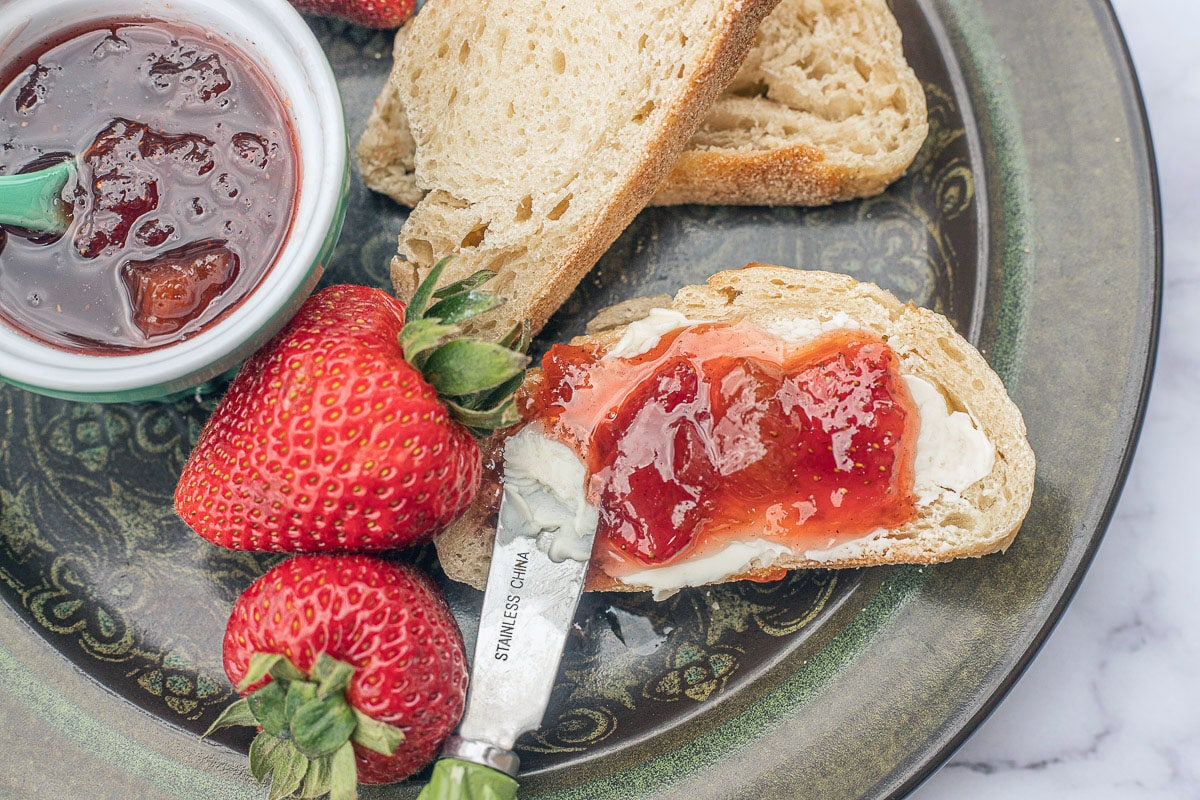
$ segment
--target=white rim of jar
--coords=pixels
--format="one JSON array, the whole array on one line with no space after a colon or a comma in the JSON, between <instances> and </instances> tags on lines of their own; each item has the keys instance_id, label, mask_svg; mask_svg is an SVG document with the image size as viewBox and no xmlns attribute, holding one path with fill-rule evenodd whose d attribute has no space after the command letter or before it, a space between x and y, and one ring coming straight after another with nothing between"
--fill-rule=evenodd
<instances>
[{"instance_id":1,"label":"white rim of jar","mask_svg":"<svg viewBox=\"0 0 1200 800\"><path fill-rule=\"evenodd\" d=\"M96 355L70 352L42 343L0 321L0 376L13 383L61 396L96 396L176 392L214 377L233 367L282 326L316 284L324 265L317 263L345 210L348 151L344 115L335 77L318 41L305 21L286 0L174 0L169 4L139 0L8 0L0 5L0 31L9 31L0 40L0 62L16 57L64 27L76 28L91 21L146 18L183 23L212 31L248 56L274 85L291 119L299 150L300 173L299 196L290 232L272 268L253 291L224 317L185 341L144 352L116 355Z\"/></svg>"}]
</instances>

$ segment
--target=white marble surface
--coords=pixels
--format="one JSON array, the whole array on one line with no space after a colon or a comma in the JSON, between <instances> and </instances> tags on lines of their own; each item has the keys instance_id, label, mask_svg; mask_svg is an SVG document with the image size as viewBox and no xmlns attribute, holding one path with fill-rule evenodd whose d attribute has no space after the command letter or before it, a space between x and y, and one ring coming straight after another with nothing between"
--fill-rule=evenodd
<instances>
[{"instance_id":1,"label":"white marble surface","mask_svg":"<svg viewBox=\"0 0 1200 800\"><path fill-rule=\"evenodd\" d=\"M910 797L914 800L1071 799L1106 800L1200 798L1200 529L1194 504L1200 493L1200 424L1200 151L1200 0L1114 0L1145 94L1157 156L1165 222L1165 275L1163 324L1149 411L1135 459L1114 519L1085 580L1051 638L1007 698L950 760Z\"/></svg>"}]
</instances>

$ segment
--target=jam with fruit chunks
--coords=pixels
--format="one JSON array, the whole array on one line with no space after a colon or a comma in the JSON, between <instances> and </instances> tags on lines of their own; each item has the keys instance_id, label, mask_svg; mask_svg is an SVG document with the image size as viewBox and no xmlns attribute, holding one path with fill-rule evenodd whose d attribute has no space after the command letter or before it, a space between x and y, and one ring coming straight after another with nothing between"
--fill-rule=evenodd
<instances>
[{"instance_id":1,"label":"jam with fruit chunks","mask_svg":"<svg viewBox=\"0 0 1200 800\"><path fill-rule=\"evenodd\" d=\"M221 241L195 243L160 255L146 262L128 261L121 267L121 276L133 303L135 325L148 337L175 333L233 283L239 273L239 257Z\"/></svg>"},{"instance_id":2,"label":"jam with fruit chunks","mask_svg":"<svg viewBox=\"0 0 1200 800\"><path fill-rule=\"evenodd\" d=\"M918 416L891 349L879 336L854 329L830 333L804 345L790 345L745 322L694 325L666 334L650 352L630 358L600 359L587 347L556 345L543 357L543 379L521 405L524 418L541 420L551 435L573 446L589 468L588 499L600 506L597 552L601 568L615 575L665 563L678 554L698 555L720 548L730 538L760 531L761 537L801 548L825 548L883 527L898 527L914 518L913 472Z\"/></svg>"},{"instance_id":3,"label":"jam with fruit chunks","mask_svg":"<svg viewBox=\"0 0 1200 800\"><path fill-rule=\"evenodd\" d=\"M239 50L202 30L154 20L109 20L65 31L0 69L0 174L12 174L74 156L79 175L63 189L72 224L64 236L39 236L18 229L0 230L0 317L23 333L63 349L96 354L113 354L159 347L185 339L224 316L256 287L276 260L292 224L299 177L295 138L282 103L268 79Z\"/></svg>"}]
</instances>

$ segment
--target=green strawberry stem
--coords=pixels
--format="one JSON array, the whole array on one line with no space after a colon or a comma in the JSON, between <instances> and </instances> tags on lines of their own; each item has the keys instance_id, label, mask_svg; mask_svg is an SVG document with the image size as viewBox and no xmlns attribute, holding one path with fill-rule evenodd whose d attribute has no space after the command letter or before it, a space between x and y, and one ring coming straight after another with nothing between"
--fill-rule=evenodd
<instances>
[{"instance_id":1,"label":"green strawberry stem","mask_svg":"<svg viewBox=\"0 0 1200 800\"><path fill-rule=\"evenodd\" d=\"M448 259L442 259L433 268L414 293L406 308L406 322L399 338L405 357L436 389L452 416L481 438L496 429L515 424L519 419L513 397L522 380L530 358L524 353L529 343L527 325L518 325L493 342L463 335L460 324L503 304L503 299L479 289L495 274L484 269L464 279L434 290Z\"/></svg>"},{"instance_id":2,"label":"green strawberry stem","mask_svg":"<svg viewBox=\"0 0 1200 800\"><path fill-rule=\"evenodd\" d=\"M269 800L279 800L284 797L315 798L329 793L331 800L355 800L357 796L357 770L352 743L385 755L392 755L405 737L401 729L374 719L349 705L344 695L355 668L322 652L307 677L281 654L257 653L252 657L246 674L238 687L243 690L269 676L271 681L228 707L204 735L229 726L250 726L262 728L249 749L251 775L260 783L270 774Z\"/></svg>"}]
</instances>

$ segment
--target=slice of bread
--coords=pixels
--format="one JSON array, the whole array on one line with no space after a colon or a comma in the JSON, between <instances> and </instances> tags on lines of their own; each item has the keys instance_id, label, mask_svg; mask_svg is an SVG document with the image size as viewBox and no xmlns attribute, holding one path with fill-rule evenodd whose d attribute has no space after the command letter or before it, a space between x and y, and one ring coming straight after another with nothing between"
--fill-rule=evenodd
<instances>
[{"instance_id":1,"label":"slice of bread","mask_svg":"<svg viewBox=\"0 0 1200 800\"><path fill-rule=\"evenodd\" d=\"M416 146L397 87L403 75L399 72L401 56L409 27L404 26L397 31L393 45L394 66L387 82L374 103L367 125L357 145L356 153L359 170L364 183L374 191L387 195L404 206L413 207L424 197L425 192L417 186L415 174L415 154Z\"/></svg>"},{"instance_id":2,"label":"slice of bread","mask_svg":"<svg viewBox=\"0 0 1200 800\"><path fill-rule=\"evenodd\" d=\"M917 153L928 131L925 95L902 50L900 29L884 0L783 0L761 25L755 45L731 85L716 102L650 203L660 205L687 203L725 204L818 205L877 194L903 173ZM367 185L405 205L414 206L426 194L415 174L415 145L399 89L406 76L398 64L380 95L358 147L358 166ZM399 63L407 28L397 33L394 55Z\"/></svg>"},{"instance_id":3,"label":"slice of bread","mask_svg":"<svg viewBox=\"0 0 1200 800\"><path fill-rule=\"evenodd\" d=\"M705 285L682 288L666 306L690 318L718 321L746 320L765 328L792 320L828 321L843 313L863 329L883 336L899 358L901 373L924 379L941 391L951 411L964 411L996 450L990 473L961 492L943 491L931 504L918 506L919 517L901 527L839 545L813 558L799 552L759 564L726 580L773 576L781 569L854 567L903 563L929 564L1004 550L1012 542L1031 503L1035 462L1020 412L982 356L940 314L899 301L887 291L844 275L755 264L716 274ZM470 510L435 539L440 561L449 577L482 589L490 559L499 491L483 491ZM616 344L624 330L623 325L577 338L574 343L590 342L604 352ZM590 590L636 590L593 568L587 583ZM502 437L495 437L484 444L490 458L498 452ZM530 370L527 387L540 380L540 371ZM626 306L643 315L646 309Z\"/></svg>"},{"instance_id":4,"label":"slice of bread","mask_svg":"<svg viewBox=\"0 0 1200 800\"><path fill-rule=\"evenodd\" d=\"M885 0L783 0L760 28L759 40L734 80L710 111L651 203L657 205L690 203L756 205L820 205L879 194L909 167L929 132L924 89L904 57L899 27Z\"/></svg>"},{"instance_id":5,"label":"slice of bread","mask_svg":"<svg viewBox=\"0 0 1200 800\"><path fill-rule=\"evenodd\" d=\"M439 258L455 255L441 277L443 285L487 268L497 273L488 289L509 301L471 326L478 335L494 335L526 320L536 332L652 196L706 112L743 63L757 27L778 0L648 0L548 5L540 0L434 0L408 26L397 63L397 87L415 145L414 172L418 186L426 192L402 228L391 274L398 296L407 298Z\"/></svg>"}]
</instances>

